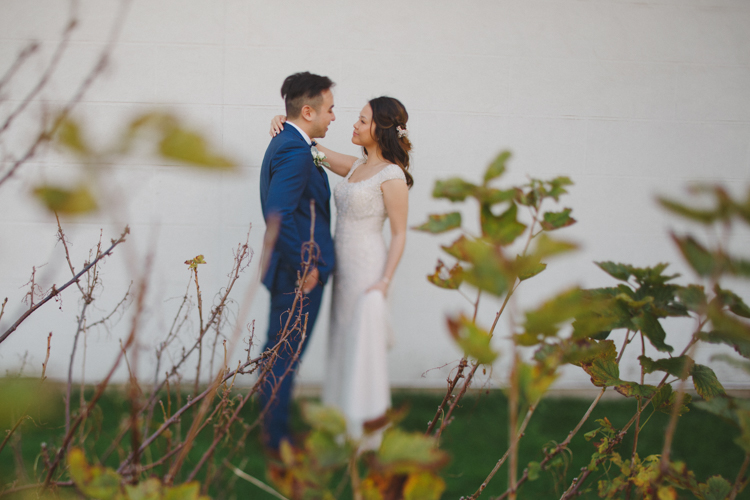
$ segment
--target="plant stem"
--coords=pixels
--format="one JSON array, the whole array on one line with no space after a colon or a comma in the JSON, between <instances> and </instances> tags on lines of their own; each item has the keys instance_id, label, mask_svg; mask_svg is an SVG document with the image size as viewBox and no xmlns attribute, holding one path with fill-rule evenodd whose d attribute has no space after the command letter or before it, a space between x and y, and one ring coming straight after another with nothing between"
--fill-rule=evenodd
<instances>
[{"instance_id":1,"label":"plant stem","mask_svg":"<svg viewBox=\"0 0 750 500\"><path fill-rule=\"evenodd\" d=\"M74 338L72 350L69 363L65 402L65 429L67 434L70 428L70 414L71 416L70 406L72 394L72 389L73 367L80 333L84 330L83 326L85 321L85 317L89 302L84 301L79 319L78 324Z\"/></svg>"},{"instance_id":2,"label":"plant stem","mask_svg":"<svg viewBox=\"0 0 750 500\"><path fill-rule=\"evenodd\" d=\"M750 453L746 453L745 458L736 479L732 490L727 500L735 500L740 490L741 485L744 481L744 476L750 464Z\"/></svg>"},{"instance_id":3,"label":"plant stem","mask_svg":"<svg viewBox=\"0 0 750 500\"><path fill-rule=\"evenodd\" d=\"M508 448L503 456L496 464L490 473L474 494L470 498L470 500L474 500L480 496L490 481L499 470L507 459L511 451L511 447ZM511 443L515 442L518 443L523 436L526 428L539 402L537 399L537 402L530 406L518 432L511 436ZM521 482L516 483L516 487L520 486ZM508 493L511 491L509 488Z\"/></svg>"},{"instance_id":4,"label":"plant stem","mask_svg":"<svg viewBox=\"0 0 750 500\"><path fill-rule=\"evenodd\" d=\"M508 470L508 481L510 493L509 498L512 500L516 500L517 482L518 452L518 438L516 440L519 399L519 367L520 359L517 351L517 347L514 342L514 350L513 365L510 378L510 391L508 403L509 413L509 425L508 432L510 444L509 451L510 462Z\"/></svg>"},{"instance_id":5,"label":"plant stem","mask_svg":"<svg viewBox=\"0 0 750 500\"><path fill-rule=\"evenodd\" d=\"M448 388L444 397L438 408L435 416L429 424L425 434L428 435L432 433L441 415L444 415L444 408L452 395L453 391L461 378L462 378L464 369L469 365L466 357L463 357L460 362L455 375L452 380L448 379Z\"/></svg>"},{"instance_id":6,"label":"plant stem","mask_svg":"<svg viewBox=\"0 0 750 500\"><path fill-rule=\"evenodd\" d=\"M70 280L61 287L57 288L53 285L52 289L46 297L23 313L10 328L7 329L0 337L0 344L19 327L18 326L40 307L52 299L71 285L78 282L78 279L105 257L112 253L115 247L125 241L125 236L131 231L127 225L125 229L118 240L113 240L111 246L106 250L95 258L92 262L88 264Z\"/></svg>"}]
</instances>

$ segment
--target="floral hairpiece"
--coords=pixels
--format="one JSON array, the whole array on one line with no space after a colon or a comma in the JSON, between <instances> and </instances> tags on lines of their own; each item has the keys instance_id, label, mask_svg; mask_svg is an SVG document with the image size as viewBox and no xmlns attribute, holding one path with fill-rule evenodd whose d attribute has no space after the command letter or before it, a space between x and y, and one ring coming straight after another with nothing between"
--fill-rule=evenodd
<instances>
[{"instance_id":1,"label":"floral hairpiece","mask_svg":"<svg viewBox=\"0 0 750 500\"><path fill-rule=\"evenodd\" d=\"M400 125L396 127L398 137L401 138L408 137L408 131L405 127L401 127Z\"/></svg>"}]
</instances>

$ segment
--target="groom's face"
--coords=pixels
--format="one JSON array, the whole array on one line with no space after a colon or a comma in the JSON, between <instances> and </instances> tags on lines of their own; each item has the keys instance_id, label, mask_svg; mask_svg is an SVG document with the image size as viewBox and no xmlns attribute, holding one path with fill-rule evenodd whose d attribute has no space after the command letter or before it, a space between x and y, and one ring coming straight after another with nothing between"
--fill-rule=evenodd
<instances>
[{"instance_id":1,"label":"groom's face","mask_svg":"<svg viewBox=\"0 0 750 500\"><path fill-rule=\"evenodd\" d=\"M330 90L326 90L321 94L322 98L322 102L315 111L312 117L311 124L311 138L321 138L325 137L328 127L331 122L335 120L335 115L333 110L334 106L333 94Z\"/></svg>"}]
</instances>

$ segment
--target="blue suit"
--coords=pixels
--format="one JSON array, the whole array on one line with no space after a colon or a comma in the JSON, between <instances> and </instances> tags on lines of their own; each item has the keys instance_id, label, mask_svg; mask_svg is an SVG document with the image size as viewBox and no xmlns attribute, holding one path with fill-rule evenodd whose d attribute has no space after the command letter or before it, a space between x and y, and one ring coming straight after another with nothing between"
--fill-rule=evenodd
<instances>
[{"instance_id":1,"label":"blue suit","mask_svg":"<svg viewBox=\"0 0 750 500\"><path fill-rule=\"evenodd\" d=\"M308 339L303 346L303 353L308 343L319 311L324 286L334 267L334 249L330 226L330 187L327 175L314 164L310 146L295 127L288 125L283 131L271 140L264 157L261 170L260 186L261 202L264 218L268 221L270 217L280 217L280 229L263 283L271 293L271 304L266 349L276 344L294 300L294 291L298 273L302 270L301 248L303 243L309 240L311 219L310 200L315 200L315 240L320 250L320 257L317 264L321 283L305 296L302 305L302 314L308 313L307 330ZM288 424L289 406L298 360L280 386L264 420L264 439L266 446L276 450L281 440L290 437ZM274 384L287 370L300 343L301 335L296 331L290 342L281 349L270 376L262 387L260 400L263 407L268 403Z\"/></svg>"}]
</instances>

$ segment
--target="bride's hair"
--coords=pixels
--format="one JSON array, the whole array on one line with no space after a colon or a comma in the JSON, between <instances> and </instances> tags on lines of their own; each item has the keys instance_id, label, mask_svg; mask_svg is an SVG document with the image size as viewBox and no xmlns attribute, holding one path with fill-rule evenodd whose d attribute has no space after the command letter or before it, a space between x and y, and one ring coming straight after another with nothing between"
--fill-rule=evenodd
<instances>
[{"instance_id":1,"label":"bride's hair","mask_svg":"<svg viewBox=\"0 0 750 500\"><path fill-rule=\"evenodd\" d=\"M413 179L409 171L409 153L412 147L406 131L406 124L408 120L408 113L400 101L392 97L380 96L369 101L372 111L374 128L373 135L381 151L382 158L397 165L403 170L408 188L413 185Z\"/></svg>"}]
</instances>

